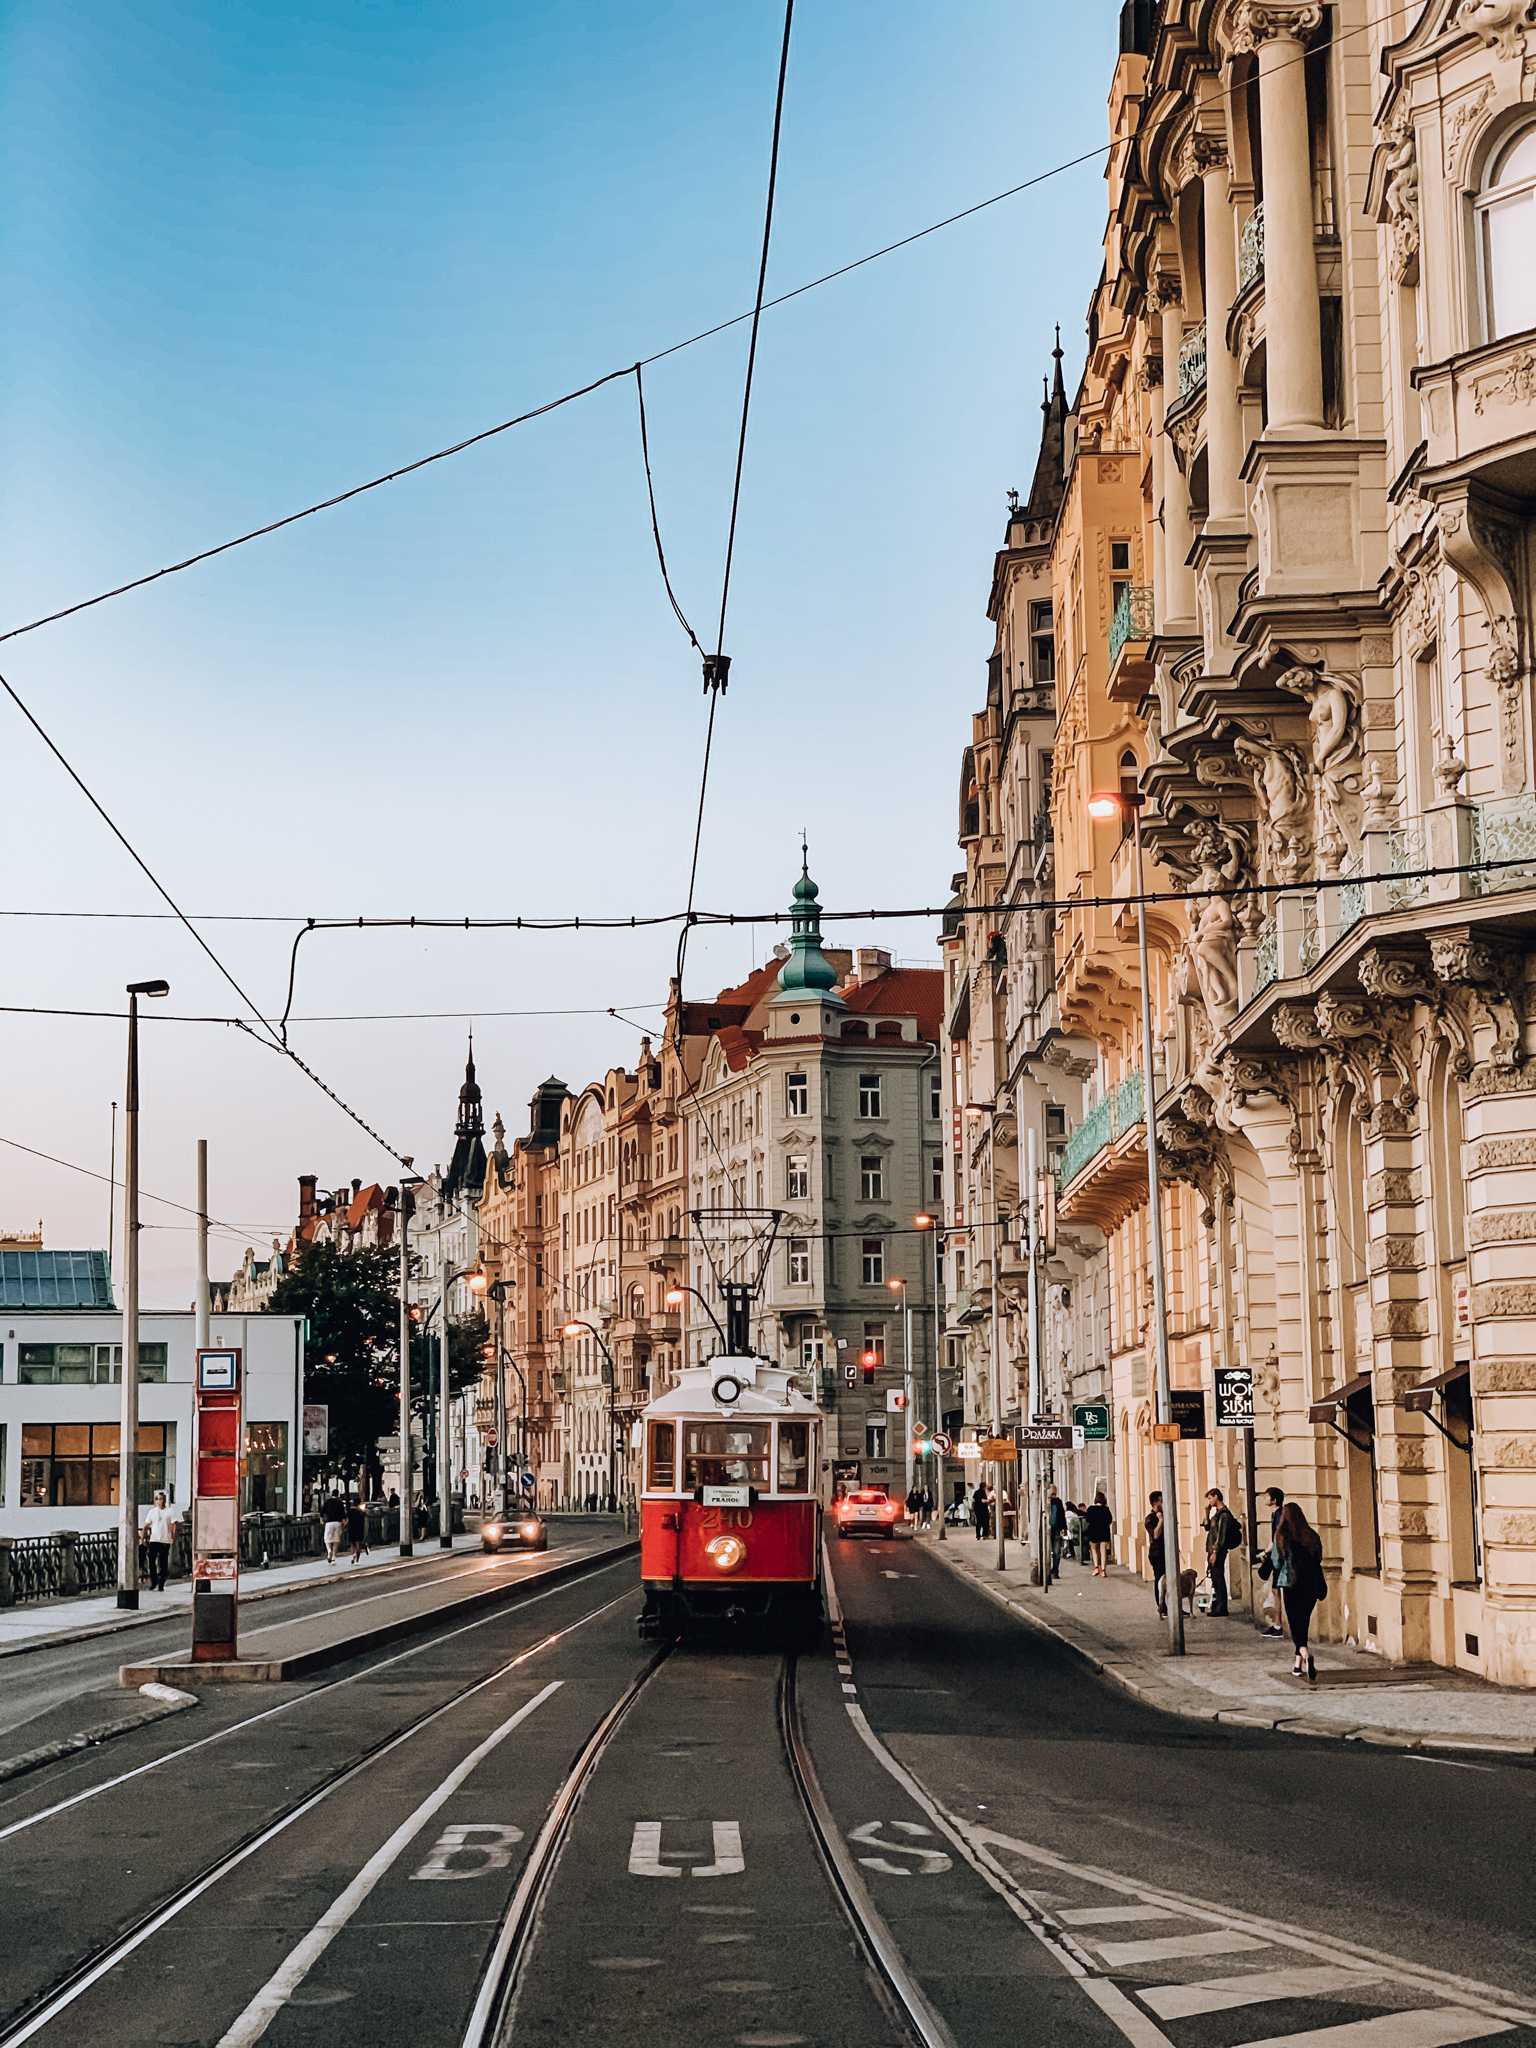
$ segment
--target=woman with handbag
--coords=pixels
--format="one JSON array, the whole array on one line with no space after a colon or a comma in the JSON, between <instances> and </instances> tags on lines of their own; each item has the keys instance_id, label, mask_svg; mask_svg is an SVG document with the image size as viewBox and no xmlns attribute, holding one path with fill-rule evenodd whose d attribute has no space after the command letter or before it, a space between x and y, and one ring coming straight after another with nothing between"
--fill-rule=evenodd
<instances>
[{"instance_id":1,"label":"woman with handbag","mask_svg":"<svg viewBox=\"0 0 1536 2048\"><path fill-rule=\"evenodd\" d=\"M1269 1560L1272 1582L1278 1588L1295 1651L1293 1674L1315 1682L1316 1671L1308 1640L1311 1617L1317 1603L1326 1596L1327 1587L1321 1566L1321 1539L1308 1523L1297 1502L1286 1503L1275 1526Z\"/></svg>"}]
</instances>

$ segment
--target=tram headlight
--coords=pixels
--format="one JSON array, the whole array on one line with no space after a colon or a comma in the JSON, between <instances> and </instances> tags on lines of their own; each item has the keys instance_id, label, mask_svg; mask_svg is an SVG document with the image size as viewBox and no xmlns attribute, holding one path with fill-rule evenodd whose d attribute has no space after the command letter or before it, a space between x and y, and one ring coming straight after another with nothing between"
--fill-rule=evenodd
<instances>
[{"instance_id":1,"label":"tram headlight","mask_svg":"<svg viewBox=\"0 0 1536 2048\"><path fill-rule=\"evenodd\" d=\"M716 1570L724 1574L732 1573L739 1569L746 1557L746 1546L740 1537L735 1535L722 1535L714 1538L706 1545L706 1553Z\"/></svg>"},{"instance_id":2,"label":"tram headlight","mask_svg":"<svg viewBox=\"0 0 1536 2048\"><path fill-rule=\"evenodd\" d=\"M719 1405L732 1405L739 1399L743 1391L743 1381L733 1373L721 1373L712 1382L712 1397Z\"/></svg>"}]
</instances>

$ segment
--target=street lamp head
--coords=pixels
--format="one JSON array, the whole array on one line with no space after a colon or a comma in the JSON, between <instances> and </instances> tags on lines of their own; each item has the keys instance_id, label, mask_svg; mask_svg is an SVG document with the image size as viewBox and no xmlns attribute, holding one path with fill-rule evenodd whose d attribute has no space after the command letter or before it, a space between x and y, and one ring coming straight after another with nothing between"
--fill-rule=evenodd
<instances>
[{"instance_id":1,"label":"street lamp head","mask_svg":"<svg viewBox=\"0 0 1536 2048\"><path fill-rule=\"evenodd\" d=\"M583 1333L587 1327L584 1323L577 1321L572 1321L563 1326L562 1334L567 1337L576 1337Z\"/></svg>"},{"instance_id":2,"label":"street lamp head","mask_svg":"<svg viewBox=\"0 0 1536 2048\"><path fill-rule=\"evenodd\" d=\"M932 1215L925 1213L919 1213L914 1218L914 1226L919 1230L926 1230L935 1226L935 1219Z\"/></svg>"},{"instance_id":3,"label":"street lamp head","mask_svg":"<svg viewBox=\"0 0 1536 2048\"><path fill-rule=\"evenodd\" d=\"M488 1276L481 1267L466 1275L466 1283L472 1293L483 1294L489 1285Z\"/></svg>"},{"instance_id":4,"label":"street lamp head","mask_svg":"<svg viewBox=\"0 0 1536 2048\"><path fill-rule=\"evenodd\" d=\"M1095 820L1106 821L1126 818L1141 807L1144 800L1141 792L1134 788L1124 788L1117 790L1099 790L1091 793L1087 802L1088 815Z\"/></svg>"},{"instance_id":5,"label":"street lamp head","mask_svg":"<svg viewBox=\"0 0 1536 2048\"><path fill-rule=\"evenodd\" d=\"M161 979L153 979L137 983L127 985L126 992L134 996L144 996L150 998L163 998L170 994L170 986L167 980Z\"/></svg>"},{"instance_id":6,"label":"street lamp head","mask_svg":"<svg viewBox=\"0 0 1536 2048\"><path fill-rule=\"evenodd\" d=\"M900 1292L904 1291L906 1284L905 1280L901 1278L889 1278L886 1285L894 1292Z\"/></svg>"},{"instance_id":7,"label":"street lamp head","mask_svg":"<svg viewBox=\"0 0 1536 2048\"><path fill-rule=\"evenodd\" d=\"M683 1304L685 1297L684 1290L678 1288L668 1289L664 1298L666 1307L679 1307Z\"/></svg>"}]
</instances>

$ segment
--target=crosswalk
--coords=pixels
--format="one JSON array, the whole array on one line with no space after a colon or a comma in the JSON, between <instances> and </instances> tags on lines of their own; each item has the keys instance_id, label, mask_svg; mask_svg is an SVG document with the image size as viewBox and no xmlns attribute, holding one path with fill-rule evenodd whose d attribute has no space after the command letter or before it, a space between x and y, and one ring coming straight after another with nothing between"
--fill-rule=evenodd
<instances>
[{"instance_id":1,"label":"crosswalk","mask_svg":"<svg viewBox=\"0 0 1536 2048\"><path fill-rule=\"evenodd\" d=\"M1016 1884L1053 1938L1090 1978L1107 1979L1117 1988L1098 2002L1124 1995L1120 2031L1143 2048L1438 2048L1499 2039L1503 2048L1536 2048L1536 2009L1498 1990L1398 1959L1351 1951L1348 1944L1199 1902L1139 1888L1128 1877L1083 1866L985 1827L955 1822L975 1849Z\"/></svg>"}]
</instances>

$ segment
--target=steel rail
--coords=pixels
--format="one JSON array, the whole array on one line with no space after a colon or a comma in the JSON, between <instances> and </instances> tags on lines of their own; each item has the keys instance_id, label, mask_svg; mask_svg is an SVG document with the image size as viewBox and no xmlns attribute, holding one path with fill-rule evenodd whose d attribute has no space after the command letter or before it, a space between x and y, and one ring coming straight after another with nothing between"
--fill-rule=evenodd
<instances>
[{"instance_id":1,"label":"steel rail","mask_svg":"<svg viewBox=\"0 0 1536 2048\"><path fill-rule=\"evenodd\" d=\"M0 2034L0 2048L20 2048L56 2019L85 1992L223 1878L315 1808L468 1697L494 1683L632 1595L626 1591L559 1630L539 1639L485 1677L474 1680L373 1744L359 1756L328 1773L309 1793L268 1821L259 1824L109 1942L88 1955L71 1971L28 2002ZM307 1697L334 1689L326 1685Z\"/></svg>"},{"instance_id":2,"label":"steel rail","mask_svg":"<svg viewBox=\"0 0 1536 2048\"><path fill-rule=\"evenodd\" d=\"M600 1723L577 1758L555 1798L523 1870L486 1965L462 2041L462 2048L490 2048L510 2038L510 2023L525 1964L536 1933L540 1912L583 1794L600 1759L637 1697L675 1646L674 1641L664 1644Z\"/></svg>"},{"instance_id":3,"label":"steel rail","mask_svg":"<svg viewBox=\"0 0 1536 2048\"><path fill-rule=\"evenodd\" d=\"M802 1802L813 1837L844 1913L863 1953L880 2001L901 2033L919 2048L956 2048L953 2037L912 1976L889 1927L872 1902L823 1793L801 1727L796 1689L797 1661L793 1654L785 1656L778 1687L779 1724L790 1772Z\"/></svg>"}]
</instances>

